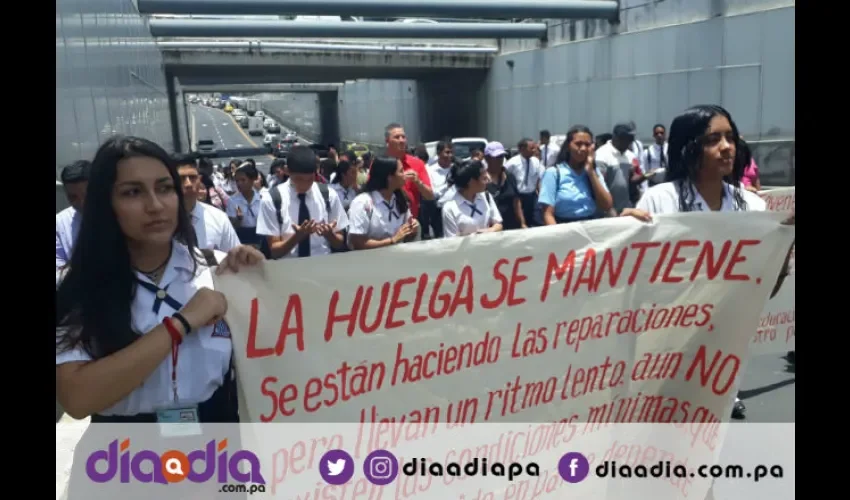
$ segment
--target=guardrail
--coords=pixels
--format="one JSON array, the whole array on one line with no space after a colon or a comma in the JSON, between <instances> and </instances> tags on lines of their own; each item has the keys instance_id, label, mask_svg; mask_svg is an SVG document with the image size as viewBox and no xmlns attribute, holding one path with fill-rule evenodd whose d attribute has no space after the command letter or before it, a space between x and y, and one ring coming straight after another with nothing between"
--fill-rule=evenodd
<instances>
[{"instance_id":1,"label":"guardrail","mask_svg":"<svg viewBox=\"0 0 850 500\"><path fill-rule=\"evenodd\" d=\"M306 138L310 142L320 142L320 138L319 135L312 132L308 133L292 122L283 118L275 112L263 107L263 112L270 117L293 132L300 137Z\"/></svg>"}]
</instances>

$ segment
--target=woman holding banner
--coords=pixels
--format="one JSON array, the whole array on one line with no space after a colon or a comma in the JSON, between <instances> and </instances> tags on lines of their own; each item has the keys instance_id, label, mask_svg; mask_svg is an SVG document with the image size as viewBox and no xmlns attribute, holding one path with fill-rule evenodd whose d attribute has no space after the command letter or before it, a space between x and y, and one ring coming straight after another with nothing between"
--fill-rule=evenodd
<instances>
[{"instance_id":1,"label":"woman holding banner","mask_svg":"<svg viewBox=\"0 0 850 500\"><path fill-rule=\"evenodd\" d=\"M621 215L630 216L648 222L654 214L700 211L764 211L767 205L758 195L742 187L741 180L751 158L747 158L737 127L728 111L718 105L700 105L690 108L674 119L670 129L666 178L667 182L650 187L641 198L634 209L626 208ZM746 409L742 401L736 397L731 417L738 419L744 418ZM773 291L774 296L787 274L788 261L790 250ZM793 217L786 224L795 224Z\"/></svg>"},{"instance_id":2,"label":"woman holding banner","mask_svg":"<svg viewBox=\"0 0 850 500\"><path fill-rule=\"evenodd\" d=\"M104 143L97 152L92 165L85 216L74 253L56 293L57 326L56 377L57 399L70 416L80 419L91 416L91 423L171 423L238 422L235 382L231 369L231 332L222 319L227 309L226 297L213 289L212 268L216 259L211 252L198 250L190 216L184 207L176 165L161 147L145 139L117 136ZM217 274L262 262L263 255L249 246L239 246L231 250L218 265ZM91 442L76 448L70 488L85 487L86 449L91 446ZM91 441L99 428L93 424L87 430Z\"/></svg>"}]
</instances>

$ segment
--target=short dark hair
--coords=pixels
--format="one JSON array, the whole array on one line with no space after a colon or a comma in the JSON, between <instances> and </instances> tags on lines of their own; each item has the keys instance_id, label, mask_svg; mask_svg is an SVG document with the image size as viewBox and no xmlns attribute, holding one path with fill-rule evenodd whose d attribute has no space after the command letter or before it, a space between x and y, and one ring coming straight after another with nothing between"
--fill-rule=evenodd
<instances>
[{"instance_id":1,"label":"short dark hair","mask_svg":"<svg viewBox=\"0 0 850 500\"><path fill-rule=\"evenodd\" d=\"M529 146L533 141L533 139L529 138L523 138L518 142L517 147L519 149L524 149L524 148Z\"/></svg>"},{"instance_id":2,"label":"short dark hair","mask_svg":"<svg viewBox=\"0 0 850 500\"><path fill-rule=\"evenodd\" d=\"M286 167L287 163L285 159L281 158L276 158L272 163L270 167L270 173L274 173L279 170Z\"/></svg>"},{"instance_id":3,"label":"short dark hair","mask_svg":"<svg viewBox=\"0 0 850 500\"><path fill-rule=\"evenodd\" d=\"M357 158L357 156L356 152L352 149L348 149L341 155L339 156L347 158L349 162L355 162Z\"/></svg>"},{"instance_id":4,"label":"short dark hair","mask_svg":"<svg viewBox=\"0 0 850 500\"><path fill-rule=\"evenodd\" d=\"M551 134L549 130L545 129L544 129L539 132L539 136L544 137L551 137Z\"/></svg>"},{"instance_id":5,"label":"short dark hair","mask_svg":"<svg viewBox=\"0 0 850 500\"><path fill-rule=\"evenodd\" d=\"M193 154L177 153L172 154L172 158L178 166L188 166L190 165L198 169L197 161L197 157Z\"/></svg>"},{"instance_id":6,"label":"short dark hair","mask_svg":"<svg viewBox=\"0 0 850 500\"><path fill-rule=\"evenodd\" d=\"M61 180L63 184L73 184L88 181L91 167L91 162L86 160L78 160L64 167L61 173Z\"/></svg>"},{"instance_id":7,"label":"short dark hair","mask_svg":"<svg viewBox=\"0 0 850 500\"><path fill-rule=\"evenodd\" d=\"M300 145L292 147L288 154L287 165L290 173L315 173L317 170L317 157L314 151L310 147Z\"/></svg>"}]
</instances>

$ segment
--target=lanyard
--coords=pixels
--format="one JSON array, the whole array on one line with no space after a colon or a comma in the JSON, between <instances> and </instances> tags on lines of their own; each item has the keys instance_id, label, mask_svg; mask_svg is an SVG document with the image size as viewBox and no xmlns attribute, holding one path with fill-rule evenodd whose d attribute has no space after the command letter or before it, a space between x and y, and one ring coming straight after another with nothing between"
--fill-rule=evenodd
<instances>
[{"instance_id":1,"label":"lanyard","mask_svg":"<svg viewBox=\"0 0 850 500\"><path fill-rule=\"evenodd\" d=\"M172 363L172 372L171 376L172 386L173 392L174 402L178 402L177 377L177 366L179 354L179 345L176 340L172 340L172 351L171 355Z\"/></svg>"}]
</instances>

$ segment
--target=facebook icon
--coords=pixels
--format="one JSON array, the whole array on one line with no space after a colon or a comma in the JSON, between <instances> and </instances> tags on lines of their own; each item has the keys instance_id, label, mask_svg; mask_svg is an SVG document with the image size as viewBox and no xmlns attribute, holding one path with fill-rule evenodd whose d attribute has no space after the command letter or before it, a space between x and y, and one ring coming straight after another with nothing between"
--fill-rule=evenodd
<instances>
[{"instance_id":1,"label":"facebook icon","mask_svg":"<svg viewBox=\"0 0 850 500\"><path fill-rule=\"evenodd\" d=\"M559 461L558 468L560 476L566 481L570 483L578 483L584 480L589 475L590 468L589 462L585 456L577 452L569 452L562 456Z\"/></svg>"}]
</instances>

